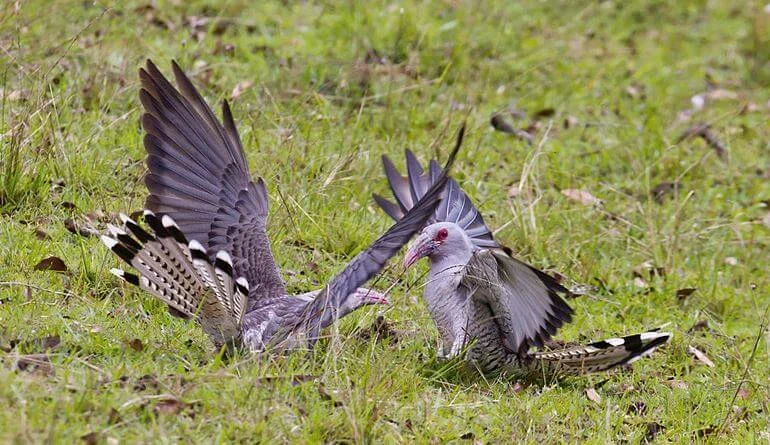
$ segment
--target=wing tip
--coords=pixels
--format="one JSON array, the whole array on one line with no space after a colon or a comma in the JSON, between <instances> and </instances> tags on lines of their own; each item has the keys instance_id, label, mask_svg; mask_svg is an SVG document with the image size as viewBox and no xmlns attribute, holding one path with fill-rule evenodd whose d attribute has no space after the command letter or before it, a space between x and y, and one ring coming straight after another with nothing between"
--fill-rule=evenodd
<instances>
[{"instance_id":1,"label":"wing tip","mask_svg":"<svg viewBox=\"0 0 770 445\"><path fill-rule=\"evenodd\" d=\"M191 240L188 244L188 248L192 257L193 261L209 261L206 251L202 244L196 240Z\"/></svg>"},{"instance_id":2,"label":"wing tip","mask_svg":"<svg viewBox=\"0 0 770 445\"><path fill-rule=\"evenodd\" d=\"M226 263L232 267L233 264L232 259L228 252L224 250L221 250L217 252L216 257L217 260L220 260Z\"/></svg>"},{"instance_id":3,"label":"wing tip","mask_svg":"<svg viewBox=\"0 0 770 445\"><path fill-rule=\"evenodd\" d=\"M100 235L100 238L103 243L110 249L119 244L119 241L116 239L106 235Z\"/></svg>"},{"instance_id":4,"label":"wing tip","mask_svg":"<svg viewBox=\"0 0 770 445\"><path fill-rule=\"evenodd\" d=\"M249 284L247 279L243 277L238 277L235 281L237 287L239 291L245 295L248 295L249 291Z\"/></svg>"},{"instance_id":5,"label":"wing tip","mask_svg":"<svg viewBox=\"0 0 770 445\"><path fill-rule=\"evenodd\" d=\"M140 286L140 281L139 276L134 274L128 273L121 269L117 268L111 268L109 272L119 278L135 286Z\"/></svg>"}]
</instances>

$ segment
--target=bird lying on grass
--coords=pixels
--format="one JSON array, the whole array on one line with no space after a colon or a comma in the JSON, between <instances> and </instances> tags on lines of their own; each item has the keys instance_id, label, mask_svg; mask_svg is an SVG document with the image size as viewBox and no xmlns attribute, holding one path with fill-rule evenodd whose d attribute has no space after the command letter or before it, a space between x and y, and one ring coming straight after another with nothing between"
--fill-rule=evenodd
<instances>
[{"instance_id":1,"label":"bird lying on grass","mask_svg":"<svg viewBox=\"0 0 770 445\"><path fill-rule=\"evenodd\" d=\"M137 275L113 268L115 275L157 297L180 315L197 319L215 345L232 347L245 346L252 351L312 346L323 328L362 305L387 303L385 297L361 286L384 267L385 263L423 227L436 208L447 179L446 171L438 175L435 183L415 206L384 234L357 256L322 289L299 295L288 295L273 258L265 228L268 210L268 197L263 179L252 180L238 134L227 101L223 103L223 125L219 121L178 65L173 62L173 70L179 90L173 87L149 59L146 68L140 70L141 89L140 98L145 111L142 117L148 172L144 181L149 190L144 218L152 234L128 217L122 217L124 228L109 226L109 235L102 236L103 243L137 271ZM448 172L462 141L462 130L445 167Z\"/></svg>"},{"instance_id":2,"label":"bird lying on grass","mask_svg":"<svg viewBox=\"0 0 770 445\"><path fill-rule=\"evenodd\" d=\"M596 342L588 345L547 352L530 352L531 347L541 347L564 323L571 322L573 311L560 296L569 292L549 275L513 257L510 249L499 244L468 197L451 177L446 187L444 197L428 224L410 246L403 262L407 268L423 257L428 257L430 269L423 296L441 337L442 345L440 356L450 358L462 355L483 373L502 371L525 371L544 367L571 374L601 371L633 362L669 340L671 333L654 331ZM431 161L426 173L412 152L406 150L407 177L402 176L387 156L383 156L384 170L396 203L375 195L375 202L397 222L406 215L440 177L441 170L435 160Z\"/></svg>"}]
</instances>

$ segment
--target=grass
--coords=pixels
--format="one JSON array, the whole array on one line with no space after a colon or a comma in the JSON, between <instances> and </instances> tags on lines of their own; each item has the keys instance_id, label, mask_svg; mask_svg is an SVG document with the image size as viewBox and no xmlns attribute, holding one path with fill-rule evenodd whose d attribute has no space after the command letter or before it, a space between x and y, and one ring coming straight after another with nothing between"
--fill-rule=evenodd
<instances>
[{"instance_id":1,"label":"grass","mask_svg":"<svg viewBox=\"0 0 770 445\"><path fill-rule=\"evenodd\" d=\"M96 1L6 2L0 11L0 341L0 439L4 442L254 442L437 442L452 441L505 442L749 442L770 440L770 348L766 329L770 262L770 192L768 16L759 3L738 6L729 1L519 2L356 2L123 2L109 7ZM180 61L213 104L241 89L232 103L252 171L267 179L272 203L269 232L289 289L306 291L323 283L390 224L369 197L386 191L379 155L401 159L403 147L411 147L423 159L446 156L458 124L467 117L470 129L454 173L501 239L531 264L565 275L568 286L589 285L589 294L570 300L578 317L558 335L564 340L587 341L662 325L676 334L671 344L625 372L551 382L516 382L462 375L435 362L436 334L420 296L420 270L409 271L394 289L391 309L368 308L342 322L314 356L246 357L223 363L198 327L173 318L149 296L121 285L106 271L118 263L95 238L69 233L64 220L101 227L116 213L139 210L145 197L137 70L148 56L169 74L171 58ZM709 122L711 134L728 149L723 159L700 138L678 139L691 125ZM533 143L492 129L488 121L498 111L517 129L529 128ZM398 339L366 336L379 314L398 332ZM601 207L580 204L560 192L581 189L604 201ZM48 255L63 259L68 272L37 271L33 266ZM394 266L375 285L384 290L402 275ZM664 182L679 184L658 202L650 192ZM705 353L715 366L708 367L686 352L690 345ZM51 364L25 366L30 354ZM512 106L528 115L516 121L507 111ZM601 401L585 396L594 387Z\"/></svg>"}]
</instances>

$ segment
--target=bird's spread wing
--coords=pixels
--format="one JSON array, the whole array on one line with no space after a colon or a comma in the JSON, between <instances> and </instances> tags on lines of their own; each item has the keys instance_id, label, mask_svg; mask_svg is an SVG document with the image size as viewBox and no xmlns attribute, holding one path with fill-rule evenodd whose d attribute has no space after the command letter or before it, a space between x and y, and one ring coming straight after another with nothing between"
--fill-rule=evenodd
<instances>
[{"instance_id":1,"label":"bird's spread wing","mask_svg":"<svg viewBox=\"0 0 770 445\"><path fill-rule=\"evenodd\" d=\"M148 59L146 69L140 69L141 90L139 95L145 111L142 117L142 125L145 131L144 145L148 153L147 164L149 171L144 180L150 192L146 202L147 208L158 214L172 217L186 237L199 241L213 262L218 251L228 252L232 258L236 275L245 277L257 295L275 296L284 295L284 285L274 261L265 230L268 208L268 199L265 185L261 178L256 181L251 179L241 143L227 101L223 103L223 124L219 122L210 108L177 64L172 63L178 90L165 78L154 64Z\"/></svg>"},{"instance_id":2,"label":"bird's spread wing","mask_svg":"<svg viewBox=\"0 0 770 445\"><path fill-rule=\"evenodd\" d=\"M426 192L434 181L440 176L441 170L436 160L431 160L426 173L411 150L406 150L406 156L407 176L402 176L393 163L386 155L382 157L385 173L395 199L394 203L378 195L374 195L375 202L394 220L399 220ZM499 247L489 229L485 224L481 215L468 197L453 179L449 178L442 201L437 208L435 214L427 221L426 225L438 222L453 222L460 226L472 240L475 245L482 248Z\"/></svg>"},{"instance_id":3,"label":"bird's spread wing","mask_svg":"<svg viewBox=\"0 0 770 445\"><path fill-rule=\"evenodd\" d=\"M159 218L147 210L144 218L154 233L148 232L128 217L120 215L125 225L121 228L109 225L109 235L102 235L102 240L112 251L137 271L139 276L113 268L111 272L129 283L139 287L166 303L184 316L198 320L215 345L238 344L241 337L240 328L248 298L248 284L243 277L234 278L231 257L224 251L217 252L215 261L210 260L198 241L188 241L170 216Z\"/></svg>"},{"instance_id":4,"label":"bird's spread wing","mask_svg":"<svg viewBox=\"0 0 770 445\"><path fill-rule=\"evenodd\" d=\"M345 269L332 279L322 292L308 307L304 321L310 329L310 338L317 338L318 330L336 316L338 310L354 290L362 285L382 269L387 261L399 251L402 246L406 244L413 235L422 229L440 204L444 189L449 179L448 174L461 145L464 133L464 125L460 130L455 146L449 157L443 170L438 172L434 180L400 219L364 251L357 255Z\"/></svg>"},{"instance_id":5,"label":"bird's spread wing","mask_svg":"<svg viewBox=\"0 0 770 445\"><path fill-rule=\"evenodd\" d=\"M551 337L563 324L571 321L573 311L558 294L568 292L550 276L539 270L515 259L502 249L483 249L476 252L467 266L463 284L474 290L473 298L488 303L503 336L504 344L514 353L526 353L531 346L542 346L544 341Z\"/></svg>"}]
</instances>

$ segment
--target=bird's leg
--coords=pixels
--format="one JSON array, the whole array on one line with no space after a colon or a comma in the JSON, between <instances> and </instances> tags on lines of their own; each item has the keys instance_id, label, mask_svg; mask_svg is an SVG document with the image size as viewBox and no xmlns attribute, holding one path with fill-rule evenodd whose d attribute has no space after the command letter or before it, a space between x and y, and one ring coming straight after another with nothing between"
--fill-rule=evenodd
<instances>
[{"instance_id":1,"label":"bird's leg","mask_svg":"<svg viewBox=\"0 0 770 445\"><path fill-rule=\"evenodd\" d=\"M457 335L453 341L447 358L452 358L460 355L465 345L465 335Z\"/></svg>"}]
</instances>

